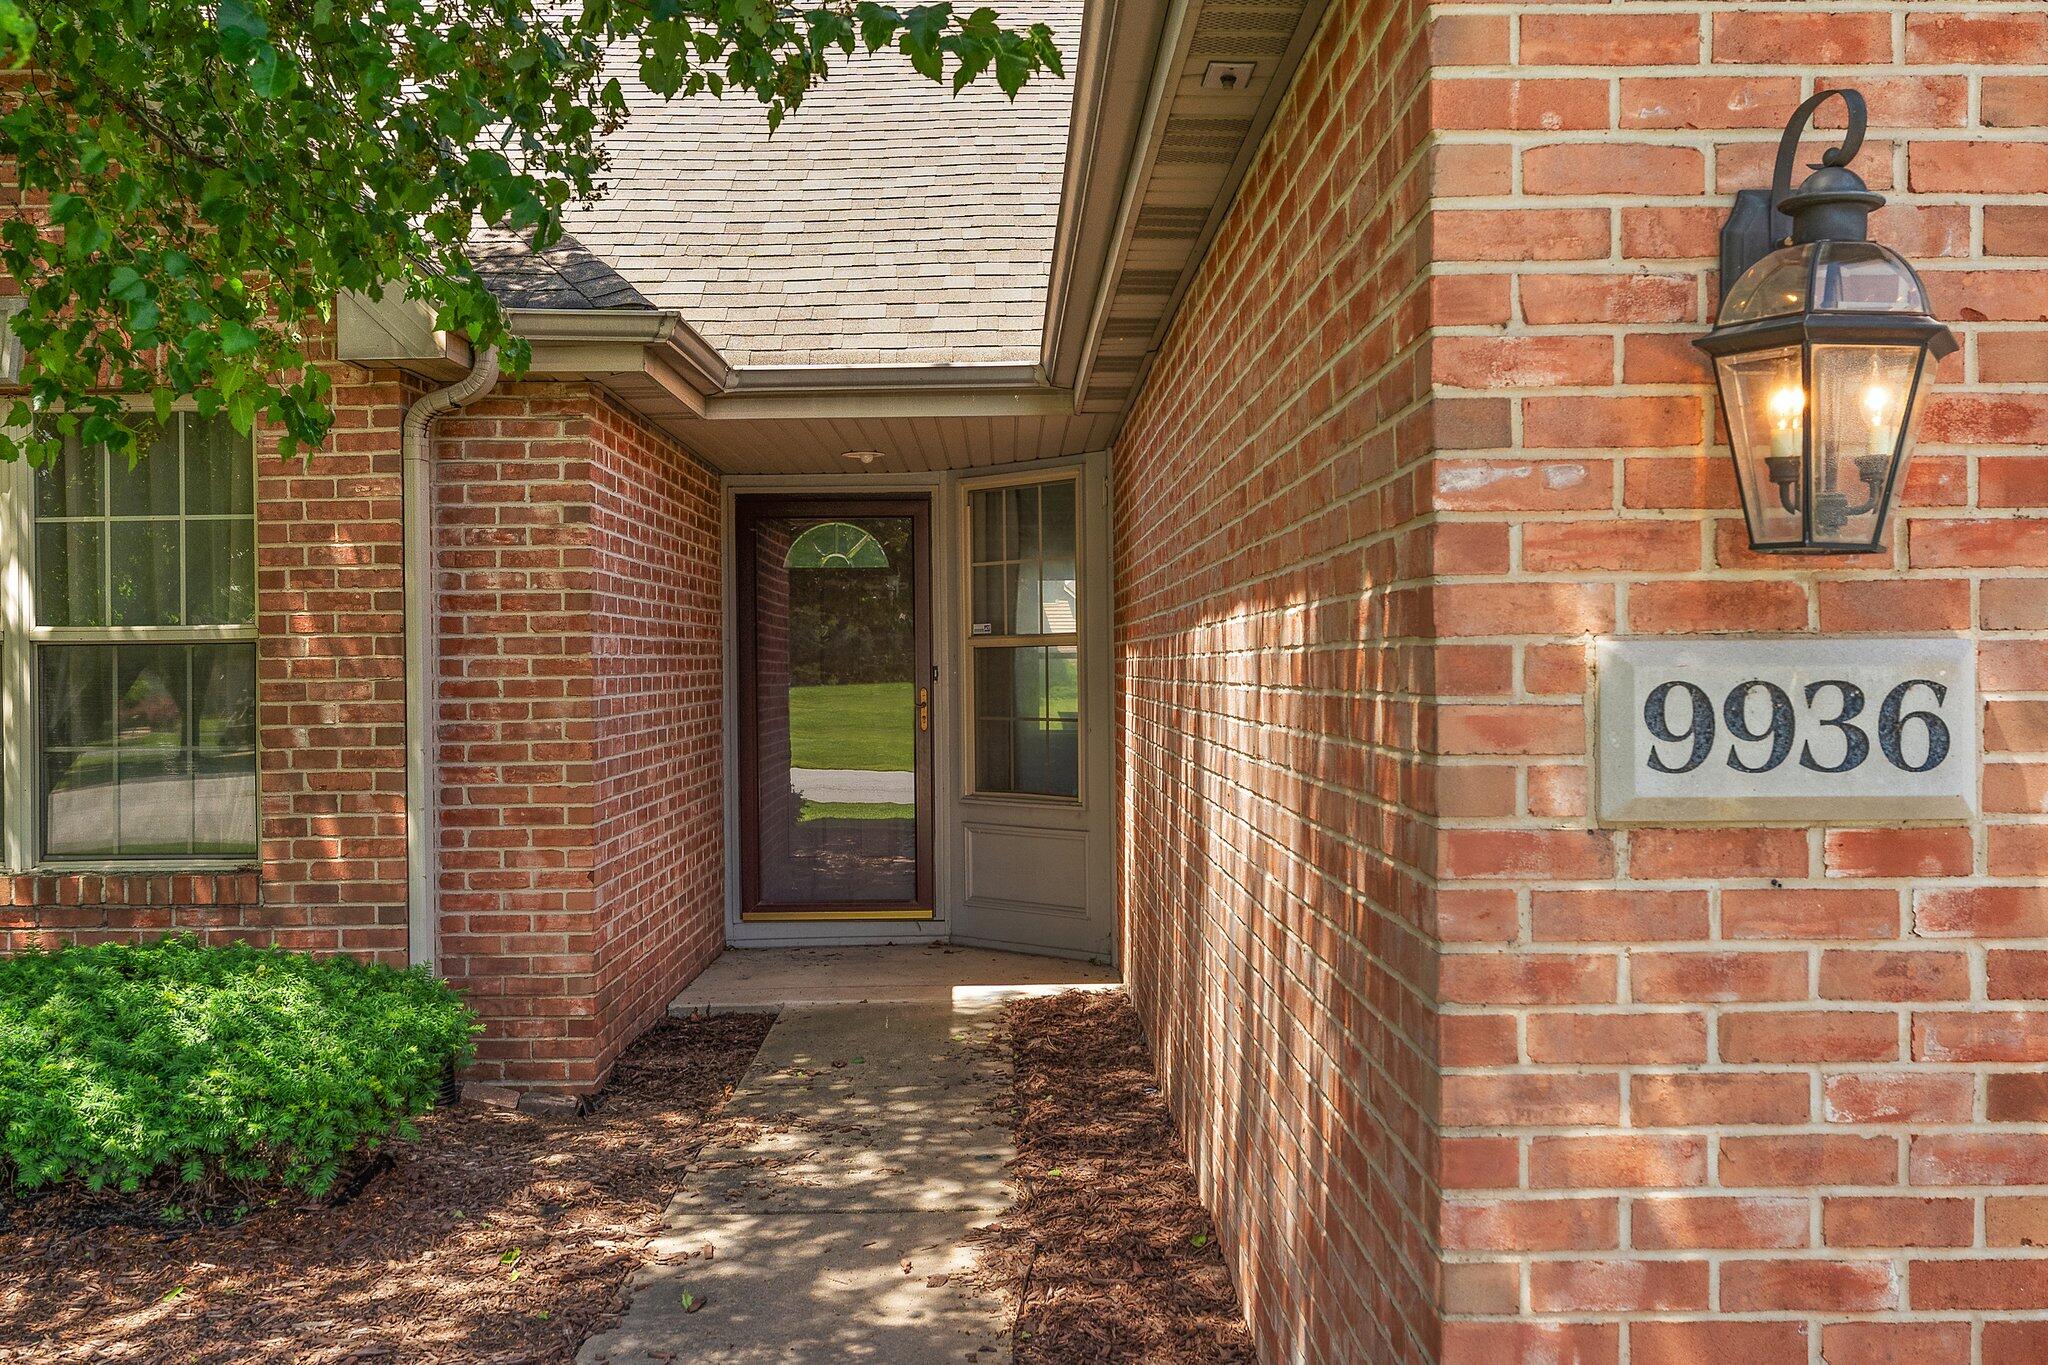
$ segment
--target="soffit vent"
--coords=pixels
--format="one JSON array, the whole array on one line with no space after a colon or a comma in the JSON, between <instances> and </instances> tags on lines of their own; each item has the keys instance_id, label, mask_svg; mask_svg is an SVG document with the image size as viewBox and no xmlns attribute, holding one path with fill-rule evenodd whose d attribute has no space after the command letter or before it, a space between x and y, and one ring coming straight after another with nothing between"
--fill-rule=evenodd
<instances>
[{"instance_id":1,"label":"soffit vent","mask_svg":"<svg viewBox=\"0 0 2048 1365\"><path fill-rule=\"evenodd\" d=\"M1173 290L1181 278L1183 271L1175 269L1125 269L1118 278L1119 289L1122 293L1144 295L1165 295Z\"/></svg>"},{"instance_id":2,"label":"soffit vent","mask_svg":"<svg viewBox=\"0 0 2048 1365\"><path fill-rule=\"evenodd\" d=\"M1159 324L1156 317L1132 318L1120 318L1112 317L1103 324L1100 335L1106 341L1148 341Z\"/></svg>"},{"instance_id":3,"label":"soffit vent","mask_svg":"<svg viewBox=\"0 0 2048 1365\"><path fill-rule=\"evenodd\" d=\"M1138 239L1156 239L1195 236L1205 224L1211 210L1207 206L1191 207L1155 206L1143 208L1137 217L1133 230L1133 236Z\"/></svg>"},{"instance_id":4,"label":"soffit vent","mask_svg":"<svg viewBox=\"0 0 2048 1365\"><path fill-rule=\"evenodd\" d=\"M1251 119L1189 118L1170 121L1161 140L1158 162L1165 164L1215 163L1226 164L1235 160L1251 127Z\"/></svg>"},{"instance_id":5,"label":"soffit vent","mask_svg":"<svg viewBox=\"0 0 2048 1365\"><path fill-rule=\"evenodd\" d=\"M1190 46L1190 57L1198 59L1244 59L1281 56L1302 16L1299 6L1205 3Z\"/></svg>"},{"instance_id":6,"label":"soffit vent","mask_svg":"<svg viewBox=\"0 0 2048 1365\"><path fill-rule=\"evenodd\" d=\"M1134 375L1142 360L1142 356L1132 355L1101 355L1095 360L1094 373L1104 375Z\"/></svg>"}]
</instances>

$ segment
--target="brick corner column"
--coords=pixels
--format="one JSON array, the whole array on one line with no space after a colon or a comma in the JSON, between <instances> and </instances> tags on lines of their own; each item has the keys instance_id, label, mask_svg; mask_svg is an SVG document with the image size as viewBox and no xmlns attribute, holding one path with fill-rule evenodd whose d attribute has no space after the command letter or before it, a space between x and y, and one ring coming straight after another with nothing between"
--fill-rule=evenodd
<instances>
[{"instance_id":1,"label":"brick corner column","mask_svg":"<svg viewBox=\"0 0 2048 1365\"><path fill-rule=\"evenodd\" d=\"M1439 444L1428 492L1441 535L1456 538L1432 585L1437 660L1438 928L1443 940L1440 1246L1445 1363L1509 1360L2010 1361L2048 1356L2048 1257L2031 1228L2048 1190L2048 1091L2015 1072L2048 1059L2047 707L2035 698L2048 654L2048 343L2048 212L2024 197L2048 191L2048 16L2019 6L1667 7L1625 0L1593 9L1437 15L1432 26L1434 380L1437 398L1479 417ZM1913 259L1965 348L1941 367L1889 545L1879 556L1787 560L1750 551L1696 338L1716 305L1716 233L1737 188L1765 185L1785 117L1819 83L1856 85L1871 101L1871 132L1856 166L1888 199L1872 234ZM1586 714L1591 641L1599 636L1883 635L1956 634L1976 641L1986 756L1981 820L1910 827L1599 828L1590 812Z\"/></svg>"}]
</instances>

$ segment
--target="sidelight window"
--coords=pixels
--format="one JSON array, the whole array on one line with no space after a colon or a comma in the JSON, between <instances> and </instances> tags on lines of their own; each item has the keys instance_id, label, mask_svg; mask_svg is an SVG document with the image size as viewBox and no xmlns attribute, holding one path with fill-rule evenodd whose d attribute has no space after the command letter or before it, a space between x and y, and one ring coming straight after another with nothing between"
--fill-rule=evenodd
<instances>
[{"instance_id":1,"label":"sidelight window","mask_svg":"<svg viewBox=\"0 0 2048 1365\"><path fill-rule=\"evenodd\" d=\"M1081 728L1078 481L1072 474L1027 483L972 489L968 495L969 549L969 682L971 693L973 787L979 793L1077 799L1079 794Z\"/></svg>"}]
</instances>

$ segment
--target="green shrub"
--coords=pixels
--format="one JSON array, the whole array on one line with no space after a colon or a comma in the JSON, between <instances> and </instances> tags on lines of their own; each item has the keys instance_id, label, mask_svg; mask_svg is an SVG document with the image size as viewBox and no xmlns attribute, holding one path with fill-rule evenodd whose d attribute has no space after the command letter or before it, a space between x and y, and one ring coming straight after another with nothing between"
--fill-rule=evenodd
<instances>
[{"instance_id":1,"label":"green shrub","mask_svg":"<svg viewBox=\"0 0 2048 1365\"><path fill-rule=\"evenodd\" d=\"M325 1192L348 1162L393 1135L415 1136L409 1120L431 1107L447 1065L472 1057L473 1017L452 989L424 973L239 945L204 948L188 937L141 945L115 944L0 959L0 1177L31 1188L69 1179L130 1192L160 1177L211 1188L222 1182L278 1182L316 1196Z\"/></svg>"}]
</instances>

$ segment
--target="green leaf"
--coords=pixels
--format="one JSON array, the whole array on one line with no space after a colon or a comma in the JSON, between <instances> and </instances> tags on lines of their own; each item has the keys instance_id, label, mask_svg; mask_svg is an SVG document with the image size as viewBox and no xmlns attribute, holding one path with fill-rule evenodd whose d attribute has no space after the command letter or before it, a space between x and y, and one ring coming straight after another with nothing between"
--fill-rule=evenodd
<instances>
[{"instance_id":1,"label":"green leaf","mask_svg":"<svg viewBox=\"0 0 2048 1365\"><path fill-rule=\"evenodd\" d=\"M108 297L129 304L141 302L149 296L150 290L140 273L133 266L123 265L115 269L108 283L106 291Z\"/></svg>"},{"instance_id":2,"label":"green leaf","mask_svg":"<svg viewBox=\"0 0 2048 1365\"><path fill-rule=\"evenodd\" d=\"M37 28L34 22L25 15L14 0L0 0L0 30L13 54L11 65L18 67L26 64L34 50Z\"/></svg>"},{"instance_id":3,"label":"green leaf","mask_svg":"<svg viewBox=\"0 0 2048 1365\"><path fill-rule=\"evenodd\" d=\"M247 354L259 345L261 339L255 331L238 321L227 319L220 324L221 349L223 355L232 357Z\"/></svg>"},{"instance_id":4,"label":"green leaf","mask_svg":"<svg viewBox=\"0 0 2048 1365\"><path fill-rule=\"evenodd\" d=\"M297 72L289 62L281 57L276 48L267 42L258 46L255 59L251 66L251 84L258 97L273 99L289 92L297 82Z\"/></svg>"},{"instance_id":5,"label":"green leaf","mask_svg":"<svg viewBox=\"0 0 2048 1365\"><path fill-rule=\"evenodd\" d=\"M221 50L230 60L245 60L270 33L269 24L261 15L252 10L241 0L218 0L215 24L221 36Z\"/></svg>"}]
</instances>

